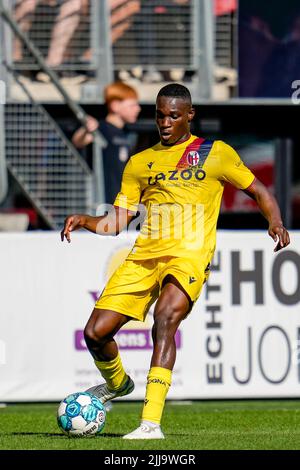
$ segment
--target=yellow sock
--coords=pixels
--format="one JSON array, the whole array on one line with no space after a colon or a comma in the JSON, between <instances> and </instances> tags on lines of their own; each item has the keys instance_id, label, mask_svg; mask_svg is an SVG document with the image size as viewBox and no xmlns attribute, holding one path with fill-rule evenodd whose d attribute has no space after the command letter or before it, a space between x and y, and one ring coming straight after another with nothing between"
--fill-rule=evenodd
<instances>
[{"instance_id":1,"label":"yellow sock","mask_svg":"<svg viewBox=\"0 0 300 470\"><path fill-rule=\"evenodd\" d=\"M142 420L156 423L160 424L166 397L171 383L172 372L171 370L159 367L151 367L147 379L147 383L145 400L142 415Z\"/></svg>"},{"instance_id":2,"label":"yellow sock","mask_svg":"<svg viewBox=\"0 0 300 470\"><path fill-rule=\"evenodd\" d=\"M105 380L109 389L112 390L117 390L122 387L125 383L128 377L123 367L121 359L119 352L115 359L108 361L94 361L101 374Z\"/></svg>"}]
</instances>

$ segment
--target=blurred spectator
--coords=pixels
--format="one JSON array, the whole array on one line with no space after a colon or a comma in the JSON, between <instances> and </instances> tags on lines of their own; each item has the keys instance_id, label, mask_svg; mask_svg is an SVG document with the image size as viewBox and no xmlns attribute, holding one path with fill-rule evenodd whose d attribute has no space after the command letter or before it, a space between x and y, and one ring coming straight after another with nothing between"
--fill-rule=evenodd
<instances>
[{"instance_id":1,"label":"blurred spectator","mask_svg":"<svg viewBox=\"0 0 300 470\"><path fill-rule=\"evenodd\" d=\"M130 78L130 74L139 79L150 82L157 82L165 80L179 80L183 78L186 66L190 60L191 46L190 9L192 4L191 0L139 0L140 8L131 19L132 27L128 27L124 36L118 38L114 37L114 51L115 63L123 66L119 76L123 79Z\"/></svg>"},{"instance_id":2,"label":"blurred spectator","mask_svg":"<svg viewBox=\"0 0 300 470\"><path fill-rule=\"evenodd\" d=\"M239 79L240 97L262 96L266 92L263 89L265 85L262 85L264 70L273 54L277 54L278 45L279 41L273 36L270 26L266 20L260 16L260 14L255 11L245 14L240 23L239 36ZM274 80L274 71L269 79ZM272 83L270 88L273 88Z\"/></svg>"},{"instance_id":3,"label":"blurred spectator","mask_svg":"<svg viewBox=\"0 0 300 470\"><path fill-rule=\"evenodd\" d=\"M111 18L111 39L113 43L123 36L126 30L128 30L132 24L133 16L139 12L141 7L141 0L110 0Z\"/></svg>"},{"instance_id":4,"label":"blurred spectator","mask_svg":"<svg viewBox=\"0 0 300 470\"><path fill-rule=\"evenodd\" d=\"M110 14L111 36L111 42L114 43L123 36L126 31L131 27L134 15L138 13L140 9L141 0L109 0L109 4L111 15ZM89 49L85 51L83 58L87 61L90 61L92 57L92 49Z\"/></svg>"},{"instance_id":5,"label":"blurred spectator","mask_svg":"<svg viewBox=\"0 0 300 470\"><path fill-rule=\"evenodd\" d=\"M64 0L59 2L60 5L58 14L55 21L51 36L46 62L49 67L56 67L60 65L64 62L67 49L71 40L79 25L82 16L87 15L89 11L89 0ZM39 4L43 4L54 7L59 3L55 0L21 0L16 4L14 16L22 31L28 33L31 27L34 17L34 13ZM15 40L13 58L14 62L23 60L23 50L22 43L17 37Z\"/></svg>"},{"instance_id":6,"label":"blurred spectator","mask_svg":"<svg viewBox=\"0 0 300 470\"><path fill-rule=\"evenodd\" d=\"M289 2L284 15L282 15L282 5L280 1L275 1L270 11L263 2L257 1L254 5L250 1L244 6L240 4L239 53L239 75L240 97L278 98L291 98L293 81L299 79L300 73L300 23L299 6L296 1Z\"/></svg>"},{"instance_id":7,"label":"blurred spectator","mask_svg":"<svg viewBox=\"0 0 300 470\"><path fill-rule=\"evenodd\" d=\"M115 82L106 87L104 97L108 112L105 120L101 121L89 116L87 124L87 129L82 127L75 132L72 139L73 144L80 150L93 142L94 138L92 134L98 128L107 141L107 147L103 149L103 166L104 174L106 203L113 204L116 196L120 189L121 181L124 168L136 145L137 136L131 132L126 128L126 124L134 124L136 121L141 109L138 103L138 97L137 93L132 87L120 82Z\"/></svg>"},{"instance_id":8,"label":"blurred spectator","mask_svg":"<svg viewBox=\"0 0 300 470\"><path fill-rule=\"evenodd\" d=\"M143 80L153 82L179 80L183 79L185 72L185 67L189 62L190 29L187 30L184 19L188 12L187 7L191 4L191 0L152 0L149 2L142 2L141 15L144 15L144 26L139 35L139 40L142 46L139 48L140 56L140 64L148 67L146 72L143 77ZM170 61L178 65L171 70L165 66L170 64ZM170 45L176 43L176 49L172 51L172 57L170 57ZM150 64L156 63L157 67ZM137 17L137 24L140 18Z\"/></svg>"},{"instance_id":9,"label":"blurred spectator","mask_svg":"<svg viewBox=\"0 0 300 470\"><path fill-rule=\"evenodd\" d=\"M79 26L83 20L87 21L87 18L90 12L90 0L18 0L15 7L14 16L22 31L29 35L31 31L36 11L39 6L47 7L53 10L53 14L46 13L45 19L48 18L46 22L51 22L54 15L54 24L49 42L48 52L45 60L49 67L57 67L64 64L70 53L70 45L72 48L72 40L80 29ZM133 16L140 11L140 0L109 0L109 5L111 12L111 39L113 43L119 39L131 25ZM16 37L14 41L13 56L14 62L24 62L24 54L22 41ZM91 62L93 53L92 49L89 46L78 59L82 64ZM49 80L48 76L43 73L39 73L34 77L38 80L45 81ZM43 43L46 37L40 37Z\"/></svg>"},{"instance_id":10,"label":"blurred spectator","mask_svg":"<svg viewBox=\"0 0 300 470\"><path fill-rule=\"evenodd\" d=\"M285 96L289 97L291 94L291 88L294 81L299 79L300 75L300 17L299 12L293 18L290 26L286 35L283 39L282 44L283 53L282 54L282 61L279 65L281 71L284 70L286 72L278 77L281 78L282 82L280 89L280 96Z\"/></svg>"}]
</instances>

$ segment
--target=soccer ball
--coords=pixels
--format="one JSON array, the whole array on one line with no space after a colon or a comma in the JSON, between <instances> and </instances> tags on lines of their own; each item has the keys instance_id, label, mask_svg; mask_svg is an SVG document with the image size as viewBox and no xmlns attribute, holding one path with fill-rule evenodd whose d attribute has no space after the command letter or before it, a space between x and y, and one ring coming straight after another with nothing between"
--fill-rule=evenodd
<instances>
[{"instance_id":1,"label":"soccer ball","mask_svg":"<svg viewBox=\"0 0 300 470\"><path fill-rule=\"evenodd\" d=\"M71 437L87 437L100 434L103 429L105 424L106 414L105 407L97 397L87 392L74 393L68 396L61 402L58 408L57 417L58 426L59 426L63 433Z\"/></svg>"}]
</instances>

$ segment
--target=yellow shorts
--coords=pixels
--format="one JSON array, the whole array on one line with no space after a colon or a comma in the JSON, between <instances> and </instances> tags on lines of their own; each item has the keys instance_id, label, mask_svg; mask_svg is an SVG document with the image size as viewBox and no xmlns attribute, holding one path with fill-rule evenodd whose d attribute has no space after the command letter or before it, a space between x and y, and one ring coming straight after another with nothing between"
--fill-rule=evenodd
<instances>
[{"instance_id":1,"label":"yellow shorts","mask_svg":"<svg viewBox=\"0 0 300 470\"><path fill-rule=\"evenodd\" d=\"M158 297L164 280L167 275L173 275L177 280L188 295L192 303L196 301L200 294L203 285L207 280L209 273L209 266L202 266L192 260L176 257L167 256L158 258L143 260L130 260L126 259L114 273L109 280L105 288L96 303L94 308L111 310L133 318L137 320L144 321L148 310Z\"/></svg>"}]
</instances>

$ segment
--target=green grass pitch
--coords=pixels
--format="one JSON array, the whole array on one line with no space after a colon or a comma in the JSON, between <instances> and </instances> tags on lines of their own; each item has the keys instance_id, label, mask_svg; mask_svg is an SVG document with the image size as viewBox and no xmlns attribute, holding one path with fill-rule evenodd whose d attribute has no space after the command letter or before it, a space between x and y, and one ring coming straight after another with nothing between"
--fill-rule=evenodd
<instances>
[{"instance_id":1,"label":"green grass pitch","mask_svg":"<svg viewBox=\"0 0 300 470\"><path fill-rule=\"evenodd\" d=\"M121 436L137 427L142 406L142 403L123 402L115 403L112 411L108 413L105 427L102 434L98 437L73 439L62 435L56 423L57 404L29 404L9 405L5 408L0 409L0 450L24 449L41 450L47 449L70 450L76 449L117 450L157 450L248 449L300 449L300 401L292 400L281 400L279 401L206 401L181 404L168 402L165 409L163 423L163 430L165 434L165 440L139 441L132 441L122 440Z\"/></svg>"}]
</instances>

